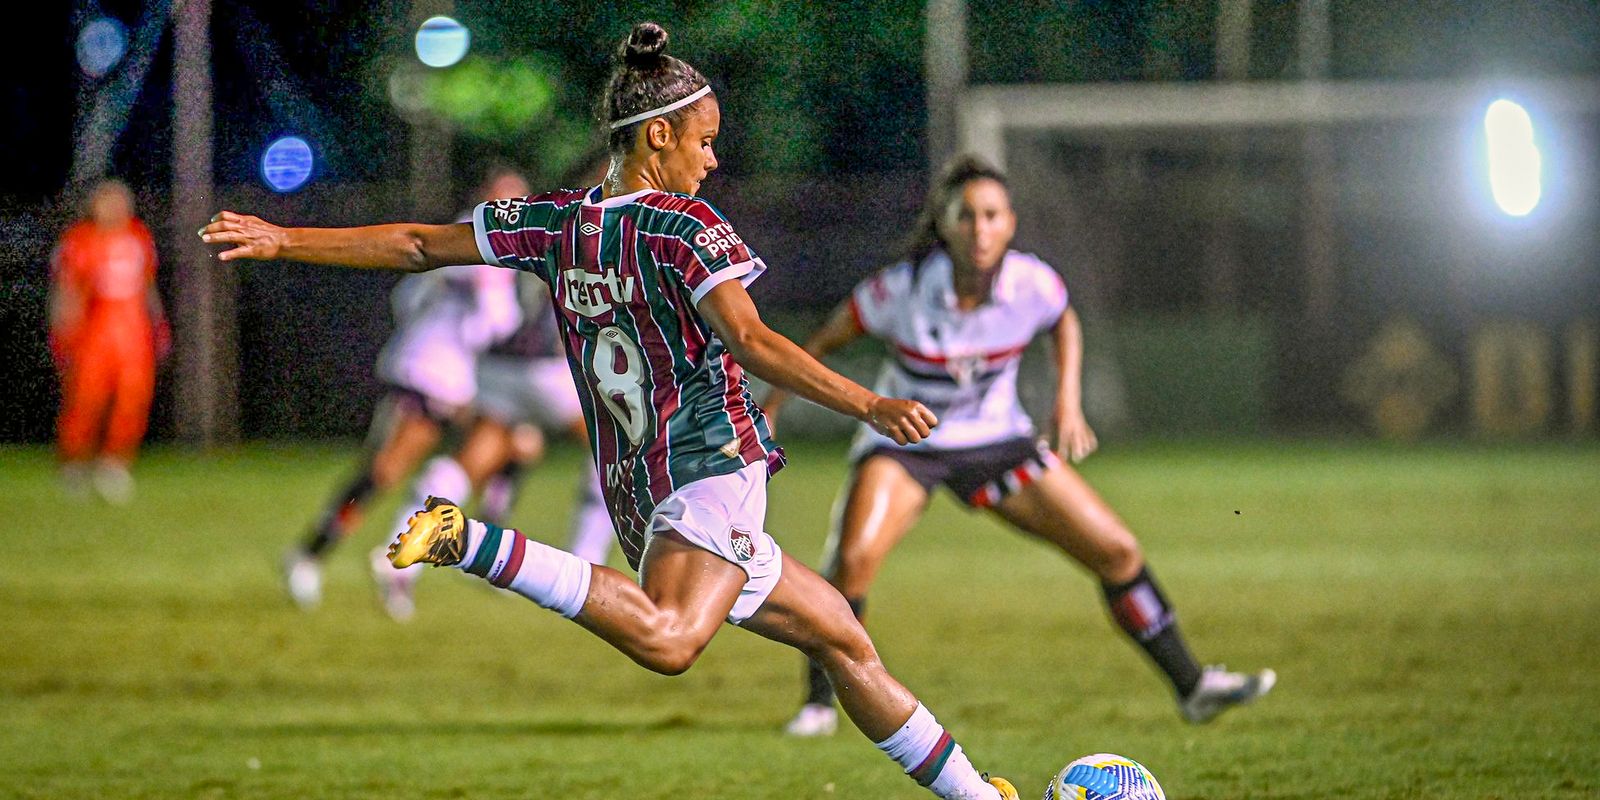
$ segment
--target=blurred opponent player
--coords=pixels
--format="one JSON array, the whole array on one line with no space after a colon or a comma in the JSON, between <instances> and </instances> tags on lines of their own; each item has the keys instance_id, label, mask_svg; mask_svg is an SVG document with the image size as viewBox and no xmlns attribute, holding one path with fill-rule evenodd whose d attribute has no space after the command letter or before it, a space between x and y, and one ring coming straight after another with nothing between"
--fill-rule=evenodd
<instances>
[{"instance_id":1,"label":"blurred opponent player","mask_svg":"<svg viewBox=\"0 0 1600 800\"><path fill-rule=\"evenodd\" d=\"M546 432L568 434L581 441L588 440L581 405L565 356L547 287L537 277L524 273L508 272L517 279L522 324L508 338L491 346L479 359L476 371L478 387L473 403L474 420L456 452L434 456L419 470L393 529L397 535L406 529L411 510L422 507L429 496L479 497L478 519L498 525L512 509L523 472L542 459ZM577 506L571 521L568 550L589 563L604 564L616 539L592 462L586 462L581 471ZM395 569L381 546L372 554L372 568L386 612L399 621L409 620L415 610L414 592L418 566Z\"/></svg>"},{"instance_id":2,"label":"blurred opponent player","mask_svg":"<svg viewBox=\"0 0 1600 800\"><path fill-rule=\"evenodd\" d=\"M1198 723L1269 691L1276 678L1270 669L1252 675L1197 666L1179 630L1171 605L1151 574L1133 534L1083 479L1037 439L1034 425L1017 398L1016 383L1023 350L1039 332L1051 333L1059 379L1053 431L1060 453L1077 462L1097 447L1081 408L1081 326L1059 275L1038 258L1009 249L1016 223L1003 174L970 155L953 161L934 184L905 260L861 283L804 346L817 359L867 334L884 340L893 350L881 373L877 391L920 400L941 417L941 427L919 444L906 448L864 427L852 447L852 473L839 499L823 570L860 617L877 568L925 510L931 492L942 483L969 506L991 511L1017 529L1049 543L1096 574L1116 624L1144 650L1172 684L1183 718ZM800 736L831 734L835 727L834 694L824 673L811 663L806 701L786 730ZM774 416L787 395L775 391L764 407Z\"/></svg>"},{"instance_id":3,"label":"blurred opponent player","mask_svg":"<svg viewBox=\"0 0 1600 800\"><path fill-rule=\"evenodd\" d=\"M479 356L494 342L508 336L521 321L514 273L484 265L459 265L427 275L408 276L395 287L391 300L397 328L378 356L377 373L389 390L374 414L363 459L356 475L333 496L304 541L284 556L285 584L291 599L302 608L315 608L322 596L321 562L334 546L359 527L363 510L375 493L388 490L413 471L436 446L448 429L466 423L477 388L476 366ZM476 193L478 199L520 195L529 191L525 180L512 169L492 169Z\"/></svg>"},{"instance_id":4,"label":"blurred opponent player","mask_svg":"<svg viewBox=\"0 0 1600 800\"><path fill-rule=\"evenodd\" d=\"M655 23L640 23L624 43L600 107L610 133L611 171L600 186L487 202L474 211L471 225L394 224L348 229L280 228L257 218L223 211L201 231L204 241L230 246L218 258L284 259L367 268L416 271L481 260L534 273L550 285L613 522L637 581L507 529L468 519L452 502L433 497L390 550L397 567L422 562L459 568L572 619L650 670L677 675L692 666L724 620L798 649L823 664L849 717L884 753L938 797L966 800L1016 799L1009 782L982 778L950 734L884 667L864 630L837 591L807 567L783 554L765 526L767 480L784 461L750 392L742 369L838 412L854 416L899 443L920 441L938 421L919 403L876 395L830 370L763 324L746 288L765 268L721 213L694 195L718 163L712 147L720 128L720 106L706 79L689 64L665 54L666 32ZM414 699L433 702L430 689Z\"/></svg>"},{"instance_id":5,"label":"blurred opponent player","mask_svg":"<svg viewBox=\"0 0 1600 800\"><path fill-rule=\"evenodd\" d=\"M105 180L95 185L86 203L87 217L66 229L53 255L50 309L50 345L62 378L63 397L58 424L58 448L65 482L70 493L80 495L91 485L106 501L121 505L132 499L133 481L129 469L145 433L154 390L156 361L169 346L170 335L155 284L157 256L151 233L135 215L132 194L121 181Z\"/></svg>"},{"instance_id":6,"label":"blurred opponent player","mask_svg":"<svg viewBox=\"0 0 1600 800\"><path fill-rule=\"evenodd\" d=\"M479 512L486 521L504 522L512 507L522 471L535 460L535 450L522 442L532 443L541 432L565 433L584 443L588 438L581 402L568 366L548 288L534 275L517 273L524 322L516 333L490 349L479 362L479 393L475 405L481 424L498 426L512 445L499 469L491 469L492 463L485 459L472 475L489 475L485 480L474 477L473 484L484 487ZM571 523L568 550L589 563L605 564L615 543L615 535L602 495L598 476L588 462L580 479L577 509ZM430 491L431 496L451 496Z\"/></svg>"}]
</instances>

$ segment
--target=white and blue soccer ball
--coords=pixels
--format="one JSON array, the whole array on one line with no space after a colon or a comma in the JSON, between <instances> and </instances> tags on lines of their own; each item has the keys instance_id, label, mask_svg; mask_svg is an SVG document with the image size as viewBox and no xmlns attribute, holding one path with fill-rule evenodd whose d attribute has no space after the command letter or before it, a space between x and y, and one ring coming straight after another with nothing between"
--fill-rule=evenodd
<instances>
[{"instance_id":1,"label":"white and blue soccer ball","mask_svg":"<svg viewBox=\"0 0 1600 800\"><path fill-rule=\"evenodd\" d=\"M1144 766L1123 756L1102 753L1082 757L1066 765L1051 781L1044 792L1044 800L1165 800L1164 792L1155 778Z\"/></svg>"}]
</instances>

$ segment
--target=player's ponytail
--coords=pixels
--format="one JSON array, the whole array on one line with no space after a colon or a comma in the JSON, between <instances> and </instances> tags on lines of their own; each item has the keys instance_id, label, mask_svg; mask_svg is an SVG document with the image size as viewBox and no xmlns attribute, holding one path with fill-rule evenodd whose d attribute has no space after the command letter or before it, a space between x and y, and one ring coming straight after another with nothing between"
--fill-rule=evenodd
<instances>
[{"instance_id":1,"label":"player's ponytail","mask_svg":"<svg viewBox=\"0 0 1600 800\"><path fill-rule=\"evenodd\" d=\"M662 26L653 22L642 22L635 25L616 51L614 68L598 109L598 117L609 132L607 150L614 155L625 153L634 143L638 125L659 116L675 126L685 117L698 99L664 113L654 114L649 112L668 107L706 89L709 83L693 66L666 53L669 36Z\"/></svg>"},{"instance_id":2,"label":"player's ponytail","mask_svg":"<svg viewBox=\"0 0 1600 800\"><path fill-rule=\"evenodd\" d=\"M904 258L916 269L933 251L946 245L939 231L939 223L954 198L972 181L985 179L997 182L1009 192L1006 176L1001 170L979 156L970 153L958 155L946 164L931 186L926 200L904 248Z\"/></svg>"}]
</instances>

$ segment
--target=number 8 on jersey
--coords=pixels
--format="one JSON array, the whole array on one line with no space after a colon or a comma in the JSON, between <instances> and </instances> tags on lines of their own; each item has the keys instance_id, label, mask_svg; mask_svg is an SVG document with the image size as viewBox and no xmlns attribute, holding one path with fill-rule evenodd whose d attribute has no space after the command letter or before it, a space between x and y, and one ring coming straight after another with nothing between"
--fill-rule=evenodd
<instances>
[{"instance_id":1,"label":"number 8 on jersey","mask_svg":"<svg viewBox=\"0 0 1600 800\"><path fill-rule=\"evenodd\" d=\"M607 326L598 331L592 365L592 369L602 401L625 433L632 449L637 449L643 439L646 422L643 393L642 358L638 345L632 341L622 329L616 326ZM618 370L619 359L623 366Z\"/></svg>"}]
</instances>

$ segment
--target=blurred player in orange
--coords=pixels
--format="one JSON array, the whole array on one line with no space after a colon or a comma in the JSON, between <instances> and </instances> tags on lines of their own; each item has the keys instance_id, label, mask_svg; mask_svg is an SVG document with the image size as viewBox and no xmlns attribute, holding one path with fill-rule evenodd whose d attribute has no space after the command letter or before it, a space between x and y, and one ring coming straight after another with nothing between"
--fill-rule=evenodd
<instances>
[{"instance_id":1,"label":"blurred player in orange","mask_svg":"<svg viewBox=\"0 0 1600 800\"><path fill-rule=\"evenodd\" d=\"M145 433L153 394L156 360L169 347L170 335L155 284L157 256L151 233L135 215L132 193L121 181L105 180L93 187L86 205L87 218L70 226L62 236L53 257L50 309L50 343L63 383L63 398L58 425L58 446L67 488L80 495L91 485L106 501L121 505L132 498L133 484L129 468Z\"/></svg>"}]
</instances>

